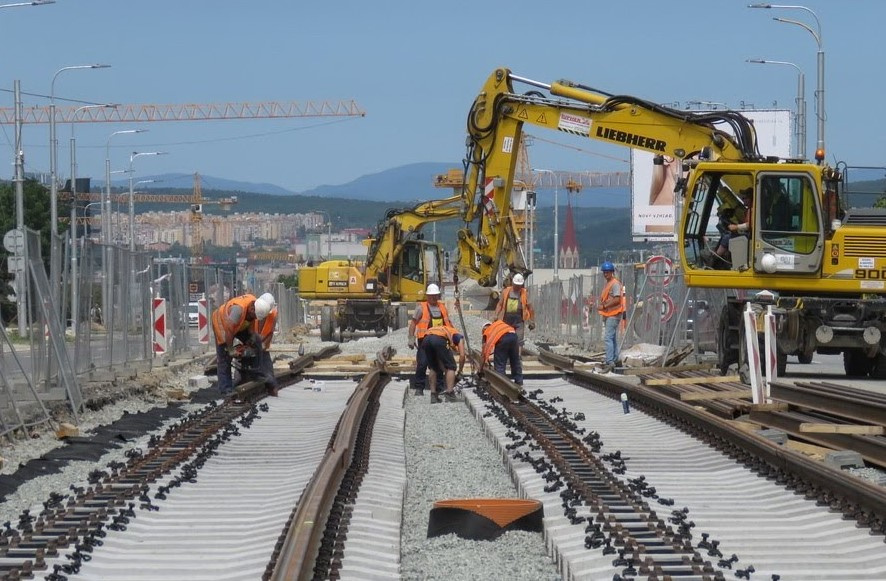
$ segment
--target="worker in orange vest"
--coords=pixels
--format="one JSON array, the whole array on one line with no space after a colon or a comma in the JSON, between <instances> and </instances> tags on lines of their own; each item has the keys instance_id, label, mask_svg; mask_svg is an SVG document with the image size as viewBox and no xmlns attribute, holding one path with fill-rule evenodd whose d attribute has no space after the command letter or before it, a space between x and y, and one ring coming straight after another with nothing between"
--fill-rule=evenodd
<instances>
[{"instance_id":1,"label":"worker in orange vest","mask_svg":"<svg viewBox=\"0 0 886 581\"><path fill-rule=\"evenodd\" d=\"M518 385L523 385L523 375L519 339L514 328L502 321L486 322L482 330L482 352L480 366L481 372L487 364L492 355L494 368L498 373L505 374L507 364L510 364L512 381Z\"/></svg>"},{"instance_id":2,"label":"worker in orange vest","mask_svg":"<svg viewBox=\"0 0 886 581\"><path fill-rule=\"evenodd\" d=\"M238 385L242 381L264 381L269 395L278 396L279 384L274 373L272 357L269 352L275 331L278 314L278 310L274 296L270 293L265 293L258 298L268 303L271 308L266 317L262 320L256 319L253 323L253 330L260 345L260 349L255 346L250 351L250 357L245 356L241 357L241 372L239 380L235 377L234 385Z\"/></svg>"},{"instance_id":3,"label":"worker in orange vest","mask_svg":"<svg viewBox=\"0 0 886 581\"><path fill-rule=\"evenodd\" d=\"M512 276L511 286L506 287L503 291L496 309L496 319L505 322L514 328L519 340L519 346L524 344L524 322L531 331L535 328L533 309L528 299L528 291L524 288L525 280L523 274L517 273Z\"/></svg>"},{"instance_id":4,"label":"worker in orange vest","mask_svg":"<svg viewBox=\"0 0 886 581\"><path fill-rule=\"evenodd\" d=\"M216 340L217 358L218 389L222 396L233 395L234 391L231 365L233 358L242 356L234 345L235 338L243 345L256 345L261 349L261 341L255 335L252 323L256 320L263 320L268 314L271 307L267 302L250 294L245 294L229 300L212 313L212 325Z\"/></svg>"},{"instance_id":5,"label":"worker in orange vest","mask_svg":"<svg viewBox=\"0 0 886 581\"><path fill-rule=\"evenodd\" d=\"M431 283L427 287L425 294L426 301L419 302L409 323L408 332L408 345L410 349L417 349L416 364L413 386L415 395L422 396L427 382L428 365L422 345L424 338L429 328L437 326L452 326L445 306L441 300L441 292L438 285Z\"/></svg>"},{"instance_id":6,"label":"worker in orange vest","mask_svg":"<svg viewBox=\"0 0 886 581\"><path fill-rule=\"evenodd\" d=\"M464 345L464 338L453 326L436 326L427 330L422 345L430 375L431 403L438 403L442 400L438 394L437 377L445 377L445 391L441 394L445 401L458 401L455 392L456 375L462 373L466 357ZM453 352L458 352L459 360L457 366Z\"/></svg>"},{"instance_id":7,"label":"worker in orange vest","mask_svg":"<svg viewBox=\"0 0 886 581\"><path fill-rule=\"evenodd\" d=\"M618 355L617 335L619 325L625 313L625 293L622 284L615 276L615 266L609 261L604 261L600 268L606 281L600 297L598 311L604 322L604 343L605 353L604 370L608 372L615 368Z\"/></svg>"}]
</instances>

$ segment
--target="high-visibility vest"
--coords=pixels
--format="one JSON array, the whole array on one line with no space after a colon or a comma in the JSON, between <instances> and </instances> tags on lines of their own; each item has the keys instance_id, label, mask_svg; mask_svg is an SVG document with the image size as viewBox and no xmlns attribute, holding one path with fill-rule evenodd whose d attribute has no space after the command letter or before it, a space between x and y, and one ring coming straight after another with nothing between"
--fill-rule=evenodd
<instances>
[{"instance_id":1,"label":"high-visibility vest","mask_svg":"<svg viewBox=\"0 0 886 581\"><path fill-rule=\"evenodd\" d=\"M482 352L482 360L486 362L493 352L496 345L503 336L509 333L516 333L515 328L501 321L495 321L483 330L483 336L484 340Z\"/></svg>"},{"instance_id":2,"label":"high-visibility vest","mask_svg":"<svg viewBox=\"0 0 886 581\"><path fill-rule=\"evenodd\" d=\"M425 335L433 335L442 337L446 339L450 348L455 350L456 346L454 342L454 336L459 333L455 328L449 325L445 325L443 326L435 326L427 330Z\"/></svg>"},{"instance_id":3,"label":"high-visibility vest","mask_svg":"<svg viewBox=\"0 0 886 581\"><path fill-rule=\"evenodd\" d=\"M276 305L263 320L255 319L253 326L255 332L260 335L265 350L269 349L272 341L277 319L278 313Z\"/></svg>"},{"instance_id":4,"label":"high-visibility vest","mask_svg":"<svg viewBox=\"0 0 886 581\"><path fill-rule=\"evenodd\" d=\"M436 321L431 318L430 307L426 301L420 303L422 310L422 317L416 324L416 328L415 335L417 339L422 339L430 328L440 326L439 324L432 324ZM447 310L443 303L438 300L437 306L440 310L443 326L452 327Z\"/></svg>"},{"instance_id":5,"label":"high-visibility vest","mask_svg":"<svg viewBox=\"0 0 886 581\"><path fill-rule=\"evenodd\" d=\"M609 300L612 287L616 284L621 284L615 276L608 281L601 294L600 301L601 308L598 308L598 312L601 316L608 317L616 316L626 311L626 301L625 290L622 285L622 289L619 304L606 310L601 306Z\"/></svg>"},{"instance_id":6,"label":"high-visibility vest","mask_svg":"<svg viewBox=\"0 0 886 581\"><path fill-rule=\"evenodd\" d=\"M251 321L246 320L247 313L250 305L254 304L256 297L250 294L245 294L240 296L232 298L213 312L212 319L213 330L215 335L217 344L232 344L235 335L249 328ZM237 319L231 321L231 314L235 307L239 307L239 313Z\"/></svg>"},{"instance_id":7,"label":"high-visibility vest","mask_svg":"<svg viewBox=\"0 0 886 581\"><path fill-rule=\"evenodd\" d=\"M522 317L524 321L528 321L534 319L534 313L531 306L528 301L528 293L525 287L519 287L519 298L522 308ZM518 287L510 286L505 288L501 295L499 302L496 309L496 318L501 319L506 311L506 305L512 291Z\"/></svg>"}]
</instances>

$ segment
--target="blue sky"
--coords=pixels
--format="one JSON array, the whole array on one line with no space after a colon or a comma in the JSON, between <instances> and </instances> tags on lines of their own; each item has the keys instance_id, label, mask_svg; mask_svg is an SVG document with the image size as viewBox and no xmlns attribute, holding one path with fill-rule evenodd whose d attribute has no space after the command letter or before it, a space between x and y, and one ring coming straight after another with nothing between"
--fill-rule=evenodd
<instances>
[{"instance_id":1,"label":"blue sky","mask_svg":"<svg viewBox=\"0 0 886 581\"><path fill-rule=\"evenodd\" d=\"M337 184L403 164L426 161L457 162L464 156L465 119L471 102L489 74L498 66L545 83L567 78L611 93L632 95L664 103L710 100L739 108L742 101L757 108L793 108L797 89L797 70L786 66L746 64L748 57L794 62L806 72L809 153L815 146L816 42L802 27L772 21L775 15L816 26L810 14L797 10L755 10L736 0L655 2L645 0L540 2L456 0L424 2L394 0L325 2L198 0L59 0L53 5L0 10L3 49L0 53L0 107L13 107L12 82L20 79L25 105L47 105L52 77L61 67L93 63L110 63L112 69L67 71L56 77L56 105L66 106L66 99L95 103L162 104L354 99L367 111L367 117L75 125L80 176L103 178L106 141L114 130L149 128L147 134L114 136L110 154L113 170L126 169L131 151L168 151L169 155L136 159L135 177L175 171L274 184L299 192L323 184ZM859 165L886 165L886 117L878 110L884 94L882 27L886 17L886 2L875 0L807 1L821 21L826 63L827 158ZM628 171L628 150L528 128L539 137L530 151L533 166L570 171ZM49 125L24 126L25 171L49 171ZM68 177L71 124L58 124L60 174ZM12 177L14 127L3 125L2 154L8 161L3 177Z\"/></svg>"}]
</instances>

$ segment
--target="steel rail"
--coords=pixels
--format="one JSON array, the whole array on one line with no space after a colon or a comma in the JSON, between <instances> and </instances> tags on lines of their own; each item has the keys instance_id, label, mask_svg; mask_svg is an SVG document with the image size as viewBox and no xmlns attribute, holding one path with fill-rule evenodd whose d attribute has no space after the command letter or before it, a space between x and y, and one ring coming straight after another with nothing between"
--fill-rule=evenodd
<instances>
[{"instance_id":1,"label":"steel rail","mask_svg":"<svg viewBox=\"0 0 886 581\"><path fill-rule=\"evenodd\" d=\"M818 462L792 450L784 448L757 434L749 433L692 406L645 387L630 384L583 371L575 371L570 377L571 382L602 392L616 399L624 392L632 402L646 407L649 411L671 419L688 431L701 434L714 445L745 462L754 464L757 471L768 474L774 471L780 479L790 480L790 475L812 484L806 491L807 497L815 497L858 519L858 508L869 515L886 527L886 487L879 486Z\"/></svg>"},{"instance_id":2,"label":"steel rail","mask_svg":"<svg viewBox=\"0 0 886 581\"><path fill-rule=\"evenodd\" d=\"M347 408L343 413L335 433L323 459L303 492L268 566L264 579L279 581L305 580L313 578L320 548L331 509L353 457L357 436L372 397L375 392L383 388L389 375L377 367L364 376L352 395Z\"/></svg>"},{"instance_id":3,"label":"steel rail","mask_svg":"<svg viewBox=\"0 0 886 581\"><path fill-rule=\"evenodd\" d=\"M795 385L773 381L770 385L770 394L772 398L793 405L812 408L859 422L886 426L886 396L851 388L828 383L799 383Z\"/></svg>"}]
</instances>

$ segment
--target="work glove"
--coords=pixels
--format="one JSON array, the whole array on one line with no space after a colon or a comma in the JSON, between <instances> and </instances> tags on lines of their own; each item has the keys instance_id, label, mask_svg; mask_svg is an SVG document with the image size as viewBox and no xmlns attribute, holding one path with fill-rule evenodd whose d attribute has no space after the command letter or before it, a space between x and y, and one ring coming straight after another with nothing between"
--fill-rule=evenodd
<instances>
[{"instance_id":1,"label":"work glove","mask_svg":"<svg viewBox=\"0 0 886 581\"><path fill-rule=\"evenodd\" d=\"M531 331L532 331L535 329L535 325L534 321L529 321L527 324L528 329Z\"/></svg>"},{"instance_id":2,"label":"work glove","mask_svg":"<svg viewBox=\"0 0 886 581\"><path fill-rule=\"evenodd\" d=\"M229 356L232 357L236 357L237 353L237 349L232 345L231 346L227 346L226 350Z\"/></svg>"},{"instance_id":3,"label":"work glove","mask_svg":"<svg viewBox=\"0 0 886 581\"><path fill-rule=\"evenodd\" d=\"M408 339L408 345L409 349L415 349L416 347L416 340L414 336L410 336Z\"/></svg>"}]
</instances>

